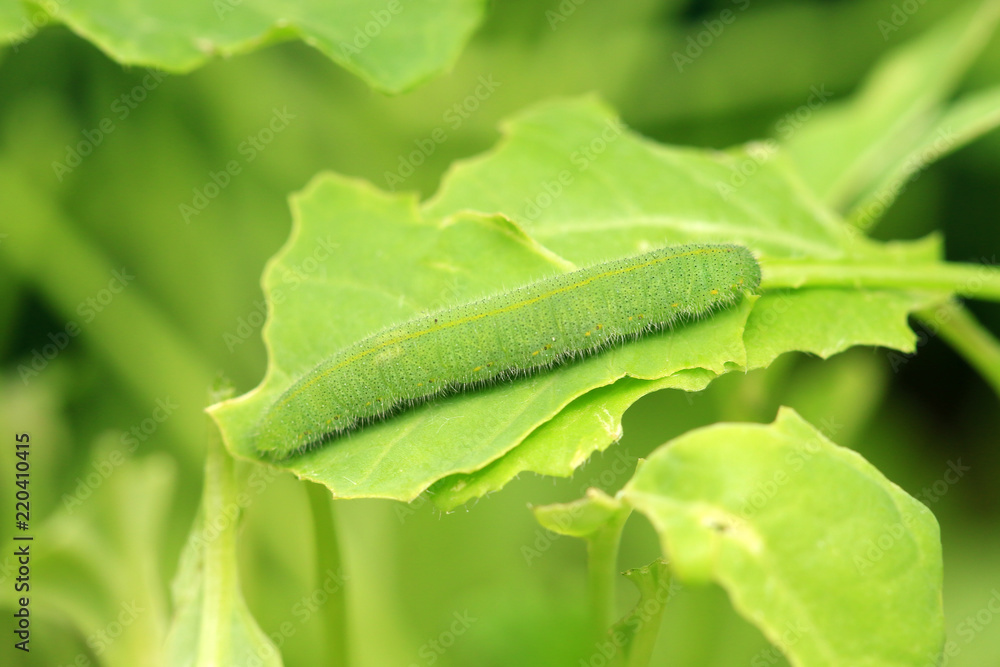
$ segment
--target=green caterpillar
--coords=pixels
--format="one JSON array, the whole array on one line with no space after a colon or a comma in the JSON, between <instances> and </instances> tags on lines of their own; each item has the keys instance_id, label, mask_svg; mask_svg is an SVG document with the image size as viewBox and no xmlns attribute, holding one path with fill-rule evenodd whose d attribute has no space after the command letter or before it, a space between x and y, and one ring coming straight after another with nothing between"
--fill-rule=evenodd
<instances>
[{"instance_id":1,"label":"green caterpillar","mask_svg":"<svg viewBox=\"0 0 1000 667\"><path fill-rule=\"evenodd\" d=\"M647 253L607 262L534 282L525 286L409 320L383 330L333 354L297 380L269 408L258 424L254 445L260 453L278 458L303 450L414 403L448 391L512 377L554 365L682 321L695 319L738 301L745 291L758 288L761 268L747 248L736 245L688 245L663 248Z\"/></svg>"}]
</instances>

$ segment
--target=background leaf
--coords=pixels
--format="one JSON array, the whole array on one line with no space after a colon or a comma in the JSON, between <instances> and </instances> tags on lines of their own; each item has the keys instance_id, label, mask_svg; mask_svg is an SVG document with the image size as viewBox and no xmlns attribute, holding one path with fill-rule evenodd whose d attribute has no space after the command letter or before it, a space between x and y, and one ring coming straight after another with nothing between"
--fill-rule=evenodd
<instances>
[{"instance_id":1,"label":"background leaf","mask_svg":"<svg viewBox=\"0 0 1000 667\"><path fill-rule=\"evenodd\" d=\"M297 38L314 47L373 86L388 91L402 91L449 67L482 17L482 0L428 0L416 3L405 0L354 0L277 2L273 0L223 0L164 3L148 0L125 5L104 0L76 0L50 4L55 11L42 25L52 20L62 22L123 64L155 67L174 72L188 71L217 56L234 55L278 41ZM10 9L0 16L0 30L15 20Z\"/></svg>"},{"instance_id":2,"label":"background leaf","mask_svg":"<svg viewBox=\"0 0 1000 667\"><path fill-rule=\"evenodd\" d=\"M685 434L656 451L623 490L622 497L651 519L673 570L686 582L716 581L727 590L737 611L757 625L794 665L913 665L935 662L944 647L941 550L938 525L930 511L891 482L855 452L837 447L790 409L782 409L772 425L720 424Z\"/></svg>"},{"instance_id":3,"label":"background leaf","mask_svg":"<svg viewBox=\"0 0 1000 667\"><path fill-rule=\"evenodd\" d=\"M821 109L805 128L791 136L786 145L809 187L824 201L837 210L848 210L860 194L921 144L933 140L938 129L936 125L947 99L990 39L1000 14L1000 2L988 0L967 5L925 35L890 52L874 69L859 92L851 99ZM891 12L879 25L887 40L899 30Z\"/></svg>"},{"instance_id":4,"label":"background leaf","mask_svg":"<svg viewBox=\"0 0 1000 667\"><path fill-rule=\"evenodd\" d=\"M993 88L966 95L953 103L939 115L935 122L918 141L914 142L907 154L885 170L877 183L873 183L861 196L849 215L851 222L863 230L871 228L885 210L905 188L908 182L934 162L959 149L1000 125L1000 89Z\"/></svg>"}]
</instances>

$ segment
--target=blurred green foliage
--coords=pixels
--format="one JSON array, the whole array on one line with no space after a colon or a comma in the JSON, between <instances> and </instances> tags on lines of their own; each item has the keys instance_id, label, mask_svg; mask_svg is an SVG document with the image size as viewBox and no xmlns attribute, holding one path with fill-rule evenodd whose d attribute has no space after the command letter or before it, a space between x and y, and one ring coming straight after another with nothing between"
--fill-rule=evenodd
<instances>
[{"instance_id":1,"label":"blurred green foliage","mask_svg":"<svg viewBox=\"0 0 1000 667\"><path fill-rule=\"evenodd\" d=\"M448 138L397 187L431 195L448 165L494 145L499 120L545 98L597 91L635 129L663 142L716 148L779 133L778 121L822 84L838 98L852 92L880 55L936 24L954 9L954 3L925 3L894 32L879 30L897 3L889 1L585 2L553 25L545 12L560 12L557 2L510 1L491 5L485 21L450 72L405 95L384 97L312 49L293 41L209 64L189 75L153 77L145 69L121 67L64 28L52 27L0 53L0 267L0 420L6 433L29 430L33 438L33 525L46 524L46 555L36 561L35 644L28 665L135 664L130 642L106 649L95 633L119 616L123 601L146 601L143 614L122 630L139 646L165 633L163 605L201 494L208 384L221 372L242 392L257 385L267 362L260 338L262 266L287 237L291 221L286 198L322 169L367 179L382 188L416 144L441 127ZM626 480L613 466L619 456L630 462L688 429L726 419L771 421L779 404L790 405L814 425L830 419L845 425L837 443L854 448L934 512L943 528L946 626L961 652L948 665L976 667L1000 661L1000 633L987 605L1000 586L1000 455L996 396L942 341L927 335L916 356L900 360L876 349L856 349L826 361L784 356L765 372L725 376L698 395L667 390L644 398L625 415L623 441L564 481L527 476L465 510L443 515L426 502L357 501L336 506L344 540L354 654L358 665L571 665L583 624L583 545L545 535L525 506L576 499L591 484L614 493ZM247 604L265 633L280 635L286 665L310 665L323 628L302 600L314 591L311 524L303 486L291 477L240 465L238 480L251 498L240 533L240 567ZM879 238L915 238L941 230L950 260L995 262L1000 242L995 193L1000 190L1000 135L994 132L919 175L874 233ZM783 664L760 634L735 614L719 588L689 588L667 607L655 665L669 653L671 665ZM648 564L660 553L653 530L635 519L625 527L621 569ZM682 72L672 57L721 12L749 6ZM971 91L1000 81L1000 40L994 38L962 84ZM73 321L81 330L27 382L20 371ZM103 291L122 268L135 279L103 306ZM1000 308L975 303L972 308L992 331L1000 331ZM152 541L136 542L131 520L163 523ZM446 652L434 650L459 614L467 623ZM106 477L98 470L112 448L127 458ZM214 197L209 193L233 160L241 169ZM0 554L0 584L10 592L10 556ZM501 84L485 100L475 95L482 76ZM969 469L952 485L944 476L957 461ZM288 119L285 128L265 134L277 112ZM13 497L12 479L1 476L0 496ZM102 311L88 321L87 299L96 299ZM208 202L186 222L180 205L196 206ZM621 612L635 600L622 586ZM529 560L521 550L527 543L542 554ZM3 521L0 540L9 545L11 527ZM9 233L31 227L38 236Z\"/></svg>"}]
</instances>

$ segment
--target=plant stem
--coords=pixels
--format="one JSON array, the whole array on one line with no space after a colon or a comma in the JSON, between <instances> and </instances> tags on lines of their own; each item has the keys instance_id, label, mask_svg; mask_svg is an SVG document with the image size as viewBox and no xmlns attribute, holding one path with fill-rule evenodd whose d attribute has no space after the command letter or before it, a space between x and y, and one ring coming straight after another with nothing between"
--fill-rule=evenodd
<instances>
[{"instance_id":1,"label":"plant stem","mask_svg":"<svg viewBox=\"0 0 1000 667\"><path fill-rule=\"evenodd\" d=\"M324 629L323 633L327 647L327 659L323 664L333 667L345 667L348 663L347 636L347 625L345 579L330 492L324 485L313 483L306 483L307 494L312 512L315 540L315 584L329 596L320 613Z\"/></svg>"},{"instance_id":2,"label":"plant stem","mask_svg":"<svg viewBox=\"0 0 1000 667\"><path fill-rule=\"evenodd\" d=\"M972 314L961 304L955 301L950 301L943 305L921 309L915 313L916 317L924 323L932 333L938 334L946 341L973 366L992 387L1000 397L1000 342L976 320Z\"/></svg>"},{"instance_id":3,"label":"plant stem","mask_svg":"<svg viewBox=\"0 0 1000 667\"><path fill-rule=\"evenodd\" d=\"M623 527L631 511L627 509L618 513L604 526L587 538L588 550L588 592L590 611L590 623L591 637L597 639L604 636L611 624L614 616L615 586L618 575L617 558Z\"/></svg>"},{"instance_id":4,"label":"plant stem","mask_svg":"<svg viewBox=\"0 0 1000 667\"><path fill-rule=\"evenodd\" d=\"M625 647L627 660L626 667L648 667L653 654L666 605L671 598L672 589L671 584L672 576L666 562L661 558L644 568L638 568L624 573L625 577L631 579L641 594L633 611L615 626L633 632ZM660 595L663 590L667 594L661 599Z\"/></svg>"},{"instance_id":5,"label":"plant stem","mask_svg":"<svg viewBox=\"0 0 1000 667\"><path fill-rule=\"evenodd\" d=\"M221 526L214 538L205 540L204 563L204 592L202 600L202 621L198 651L197 665L214 665L220 662L219 656L228 656L230 652L231 632L228 626L232 618L233 603L240 594L236 563L236 541L237 521L225 515L227 508L236 507L236 491L232 460L224 449L217 429L210 427L206 457L204 486L202 532L207 533L207 526Z\"/></svg>"},{"instance_id":6,"label":"plant stem","mask_svg":"<svg viewBox=\"0 0 1000 667\"><path fill-rule=\"evenodd\" d=\"M885 289L942 291L979 299L1000 301L1000 268L982 264L936 263L918 264L872 264L837 262L822 262L799 260L767 260L762 263L763 278L761 289L815 287L881 288Z\"/></svg>"}]
</instances>

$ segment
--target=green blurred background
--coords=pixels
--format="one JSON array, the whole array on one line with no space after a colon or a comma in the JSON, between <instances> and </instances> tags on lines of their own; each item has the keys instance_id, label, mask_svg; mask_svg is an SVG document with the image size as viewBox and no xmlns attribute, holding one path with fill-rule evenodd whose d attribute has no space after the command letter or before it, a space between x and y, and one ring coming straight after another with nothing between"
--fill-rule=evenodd
<instances>
[{"instance_id":1,"label":"green blurred background","mask_svg":"<svg viewBox=\"0 0 1000 667\"><path fill-rule=\"evenodd\" d=\"M884 38L876 23L890 14L893 1L754 1L696 61L679 72L672 54L732 2L587 0L553 30L545 14L559 2L497 1L452 71L407 94L385 97L307 46L290 41L149 85L148 70L123 68L62 27L50 27L28 42L0 53L0 174L17 186L9 201L0 201L0 415L6 433L30 431L33 443L33 525L39 529L32 665L133 664L136 656L155 654L169 621L169 584L201 493L208 385L221 373L242 393L259 383L267 362L260 336L263 266L289 235L287 196L325 169L391 186L385 175L438 127L448 138L398 188L432 195L448 165L492 147L502 119L542 99L595 92L620 112L629 127L661 142L719 148L778 133L776 121L806 101L813 85L848 96L881 55L937 23L960 3L928 2L898 31ZM1000 409L986 384L937 338L930 337L902 364L883 350L856 349L827 361L786 355L765 372L726 376L696 396L669 391L647 397L627 412L623 441L564 481L528 476L463 510L443 515L429 503L340 502L354 654L358 665L576 665L574 637L584 621L585 547L569 538L546 540L527 505L576 499L589 484L614 492L627 480L611 471L618 456L630 462L687 429L721 420L771 421L779 404L791 405L815 425L831 419L844 426L835 440L864 454L891 479L929 505L942 525L947 625L962 651L948 665L1000 665L1000 618L966 642L962 622L983 609L1000 585ZM261 473L246 465L238 470L253 499L240 533L241 578L250 609L268 634L292 625L282 649L286 665L307 665L321 629L316 618L301 623L297 605L312 591L312 534L303 486L287 474ZM951 260L997 262L1000 135L993 133L941 161L914 181L875 232L879 238L917 238L939 229ZM785 665L756 630L736 616L719 588L685 589L668 607L654 665ZM649 563L659 552L652 530L636 515L625 529L621 569ZM80 485L134 427L142 434L140 443L79 503L70 502ZM59 179L52 164L108 118L114 127L79 165ZM243 170L187 222L181 210L233 159ZM31 378L19 372L71 320L82 332ZM963 84L972 90L1000 81L1000 40L994 40ZM77 305L97 297L121 268L135 278L88 322ZM244 142L267 127L277 109L290 119L249 161ZM456 613L477 619L441 654L428 646L450 627ZM93 633L127 614L129 600L143 608L106 647ZM988 328L1000 333L1000 308L971 304ZM949 461L970 467L957 483L942 485ZM143 100L129 108L115 102L144 86ZM9 595L11 564L0 555L0 580ZM482 76L499 83L494 92L474 98ZM10 474L0 478L3 507L14 494ZM635 598L622 581L621 612ZM156 403L177 405L161 421ZM9 545L10 529L3 521L0 538Z\"/></svg>"}]
</instances>

